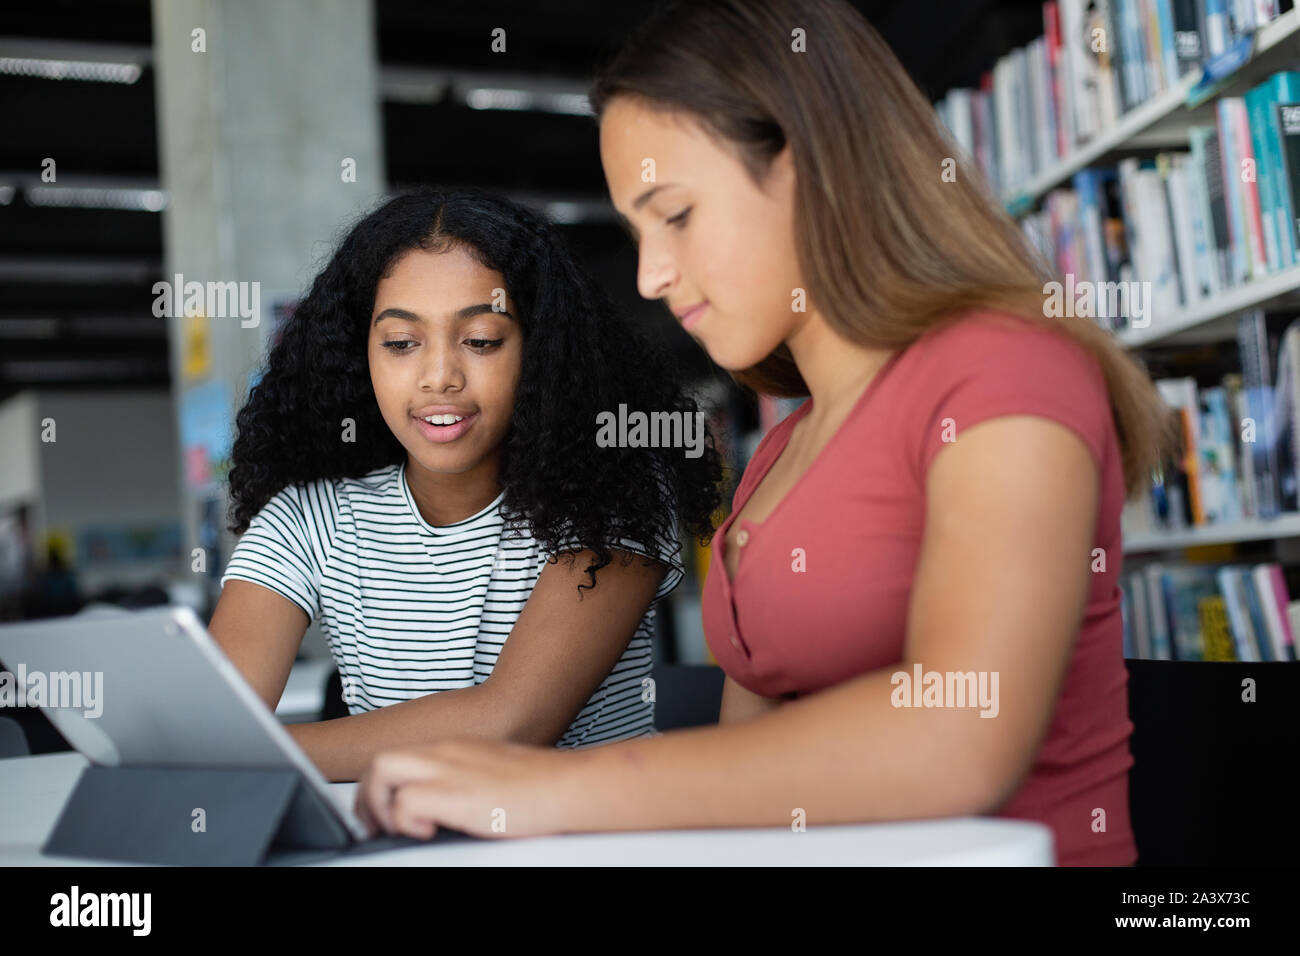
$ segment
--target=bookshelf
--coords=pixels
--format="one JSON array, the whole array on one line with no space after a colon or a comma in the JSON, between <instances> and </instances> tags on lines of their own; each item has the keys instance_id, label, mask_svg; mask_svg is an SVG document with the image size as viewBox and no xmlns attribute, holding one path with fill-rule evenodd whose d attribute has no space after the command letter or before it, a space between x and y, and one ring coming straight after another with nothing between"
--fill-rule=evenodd
<instances>
[{"instance_id":1,"label":"bookshelf","mask_svg":"<svg viewBox=\"0 0 1300 956\"><path fill-rule=\"evenodd\" d=\"M1011 215L1019 217L1035 208L1050 191L1066 184L1074 174L1109 156L1159 147L1187 146L1187 128L1213 121L1211 110L1217 97L1236 94L1283 64L1287 56L1300 58L1300 7L1294 7L1256 31L1250 57L1233 72L1208 85L1198 73L1189 73L1175 86L1122 115L1116 124L1033 178L1026 186L1007 195L1004 200ZM1249 308L1284 305L1289 300L1300 307L1300 266L1293 266L1180 309L1148 328L1121 330L1115 337L1126 348L1230 342L1235 338L1234 316Z\"/></svg>"},{"instance_id":2,"label":"bookshelf","mask_svg":"<svg viewBox=\"0 0 1300 956\"><path fill-rule=\"evenodd\" d=\"M1300 408L1295 379L1300 340L1282 328L1300 313L1300 256L1277 224L1289 202L1294 223L1300 195L1277 170L1297 160L1265 143L1277 130L1260 122L1272 104L1299 102L1293 77L1300 69L1300 4L1258 2L1207 10L1207 0L1160 6L1152 0L1121 0L1095 9L1083 0L1046 0L1042 36L997 58L975 87L951 90L936 107L958 149L993 183L993 191L1056 273L1099 283L1145 280L1150 326L1100 318L1122 348L1145 354L1168 404L1178 410L1192 439L1187 455L1153 476L1153 495L1125 507L1123 553L1136 569L1124 574L1126 655L1162 659L1293 659L1300 635L1300 535L1294 472L1295 453L1272 430L1273 389L1284 388L1291 408ZM1080 54L1079 37L1096 37L1099 25L1109 40L1110 62ZM1228 173L1244 160L1259 164L1259 186L1232 187ZM1237 432L1244 415L1263 425L1263 446ZM1227 612L1235 645L1225 658L1220 633ZM1213 594L1219 609L1197 603ZM1292 371L1281 371L1284 351Z\"/></svg>"},{"instance_id":3,"label":"bookshelf","mask_svg":"<svg viewBox=\"0 0 1300 956\"><path fill-rule=\"evenodd\" d=\"M1146 328L1121 330L1115 337L1127 348L1166 345L1232 342L1236 334L1233 320L1237 314L1251 308L1279 305L1300 292L1300 264L1232 288L1219 295L1196 302L1190 307L1177 310L1165 319Z\"/></svg>"},{"instance_id":4,"label":"bookshelf","mask_svg":"<svg viewBox=\"0 0 1300 956\"><path fill-rule=\"evenodd\" d=\"M1232 91L1234 87L1247 85L1276 65L1286 54L1295 54L1300 43L1300 7L1296 7L1256 30L1251 56L1241 67L1206 90L1198 90L1202 77L1190 72L1174 86L1123 114L1114 125L1034 177L1022 187L1003 196L1007 209L1016 217L1028 212L1051 190L1066 183L1074 174L1112 154L1157 146L1186 145L1185 128L1204 119L1204 106L1216 97Z\"/></svg>"},{"instance_id":5,"label":"bookshelf","mask_svg":"<svg viewBox=\"0 0 1300 956\"><path fill-rule=\"evenodd\" d=\"M1143 532L1124 537L1124 554L1142 554L1210 545L1267 540L1300 536L1300 513L1284 513L1272 519L1259 519L1213 525L1191 527L1176 531Z\"/></svg>"}]
</instances>

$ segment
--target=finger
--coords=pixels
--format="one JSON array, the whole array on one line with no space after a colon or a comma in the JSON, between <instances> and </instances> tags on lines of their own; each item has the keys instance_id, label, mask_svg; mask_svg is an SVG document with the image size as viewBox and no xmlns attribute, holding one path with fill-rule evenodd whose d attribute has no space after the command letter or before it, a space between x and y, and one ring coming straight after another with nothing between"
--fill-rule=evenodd
<instances>
[{"instance_id":1,"label":"finger","mask_svg":"<svg viewBox=\"0 0 1300 956\"><path fill-rule=\"evenodd\" d=\"M365 789L369 775L368 769L358 782L354 795L354 813L363 825L368 837L374 837L377 833L379 827L364 798Z\"/></svg>"},{"instance_id":2,"label":"finger","mask_svg":"<svg viewBox=\"0 0 1300 956\"><path fill-rule=\"evenodd\" d=\"M391 815L397 832L418 839L431 839L435 833L440 819L440 797L438 784L426 783L405 784L395 791L391 805Z\"/></svg>"},{"instance_id":3,"label":"finger","mask_svg":"<svg viewBox=\"0 0 1300 956\"><path fill-rule=\"evenodd\" d=\"M358 795L378 825L388 832L394 832L391 810L394 791L405 784L437 779L442 770L441 761L427 752L406 750L385 752L376 756L358 786Z\"/></svg>"}]
</instances>

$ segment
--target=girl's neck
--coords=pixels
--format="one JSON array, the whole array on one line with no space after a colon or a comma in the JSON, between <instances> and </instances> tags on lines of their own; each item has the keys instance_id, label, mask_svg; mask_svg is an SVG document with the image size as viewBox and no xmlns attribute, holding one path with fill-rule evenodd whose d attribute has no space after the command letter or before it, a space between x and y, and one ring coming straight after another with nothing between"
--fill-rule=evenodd
<instances>
[{"instance_id":1,"label":"girl's neck","mask_svg":"<svg viewBox=\"0 0 1300 956\"><path fill-rule=\"evenodd\" d=\"M817 312L813 311L786 343L805 383L809 389L812 405L806 418L814 420L809 425L840 420L854 404L893 353L889 349L870 348L848 341L833 330Z\"/></svg>"},{"instance_id":2,"label":"girl's neck","mask_svg":"<svg viewBox=\"0 0 1300 956\"><path fill-rule=\"evenodd\" d=\"M408 457L405 469L406 481L418 510L426 522L435 528L460 522L483 511L501 494L502 489L499 482L499 455L494 455L465 472L450 474L431 471Z\"/></svg>"}]
</instances>

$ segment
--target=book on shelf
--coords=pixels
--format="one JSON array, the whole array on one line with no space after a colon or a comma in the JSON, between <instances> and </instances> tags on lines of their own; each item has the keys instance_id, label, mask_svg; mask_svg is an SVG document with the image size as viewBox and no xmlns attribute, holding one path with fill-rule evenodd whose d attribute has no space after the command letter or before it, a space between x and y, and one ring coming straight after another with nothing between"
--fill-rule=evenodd
<instances>
[{"instance_id":1,"label":"book on shelf","mask_svg":"<svg viewBox=\"0 0 1300 956\"><path fill-rule=\"evenodd\" d=\"M1300 601L1291 601L1285 570L1277 562L1212 564L1170 564L1155 562L1123 575L1120 582L1124 620L1124 653L1127 658L1163 660L1277 662L1298 660L1295 635Z\"/></svg>"},{"instance_id":2,"label":"book on shelf","mask_svg":"<svg viewBox=\"0 0 1300 956\"><path fill-rule=\"evenodd\" d=\"M1074 314L1087 315L1110 331L1159 328L1178 312L1211 303L1229 290L1300 265L1300 72L1277 72L1241 97L1222 97L1215 107L1216 124L1191 126L1187 151L1166 151L1146 160L1128 156L1113 166L1080 169L1067 185L1047 192L1040 210L1021 217L1022 232L1050 269L1076 289L1088 288L1094 304L1088 309L1082 301Z\"/></svg>"},{"instance_id":3,"label":"book on shelf","mask_svg":"<svg viewBox=\"0 0 1300 956\"><path fill-rule=\"evenodd\" d=\"M1177 87L1190 73L1199 76L1226 58L1228 68L1241 57L1255 31L1278 18L1281 12L1278 0L1050 0L1042 5L1042 35L998 58L976 88L959 88L948 91L935 107L958 143L998 193L1007 197L1027 188L1033 179L1106 133L1137 107Z\"/></svg>"},{"instance_id":4,"label":"book on shelf","mask_svg":"<svg viewBox=\"0 0 1300 956\"><path fill-rule=\"evenodd\" d=\"M1236 349L1241 371L1224 373L1214 380L1186 375L1156 379L1155 386L1179 424L1182 440L1180 449L1153 472L1149 493L1124 507L1124 535L1178 531L1189 528L1229 524L1300 512L1300 368L1300 323L1293 312L1268 314L1255 308L1238 316Z\"/></svg>"}]
</instances>

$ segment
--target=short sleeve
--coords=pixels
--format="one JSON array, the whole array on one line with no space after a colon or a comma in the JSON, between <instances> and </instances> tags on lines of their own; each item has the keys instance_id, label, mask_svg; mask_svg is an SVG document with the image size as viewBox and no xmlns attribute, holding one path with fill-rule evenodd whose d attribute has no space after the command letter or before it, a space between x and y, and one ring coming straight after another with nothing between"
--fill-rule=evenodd
<instances>
[{"instance_id":1,"label":"short sleeve","mask_svg":"<svg viewBox=\"0 0 1300 956\"><path fill-rule=\"evenodd\" d=\"M682 545L677 530L677 498L661 469L657 467L650 474L658 485L662 510L659 530L652 541L637 541L625 538L607 542L607 546L652 558L664 564L667 570L654 596L655 601L662 599L674 590L683 579L685 570L682 558ZM570 537L569 542L546 552L547 558L556 553L581 549L582 545Z\"/></svg>"},{"instance_id":2,"label":"short sleeve","mask_svg":"<svg viewBox=\"0 0 1300 956\"><path fill-rule=\"evenodd\" d=\"M298 486L290 486L275 494L254 517L236 545L221 580L223 588L227 580L238 579L265 586L292 601L314 620L319 616L321 573L327 529L333 526L330 513L309 490Z\"/></svg>"},{"instance_id":3,"label":"short sleeve","mask_svg":"<svg viewBox=\"0 0 1300 956\"><path fill-rule=\"evenodd\" d=\"M930 342L924 342L925 354L919 359L916 390L908 404L915 410L915 465L922 480L939 451L959 437L962 431L991 418L1010 415L1037 415L1061 423L1077 434L1090 450L1099 470L1104 469L1108 432L1113 425L1108 393L1100 367L1085 347L1063 333L1012 318L1011 322L966 321L938 332Z\"/></svg>"}]
</instances>

